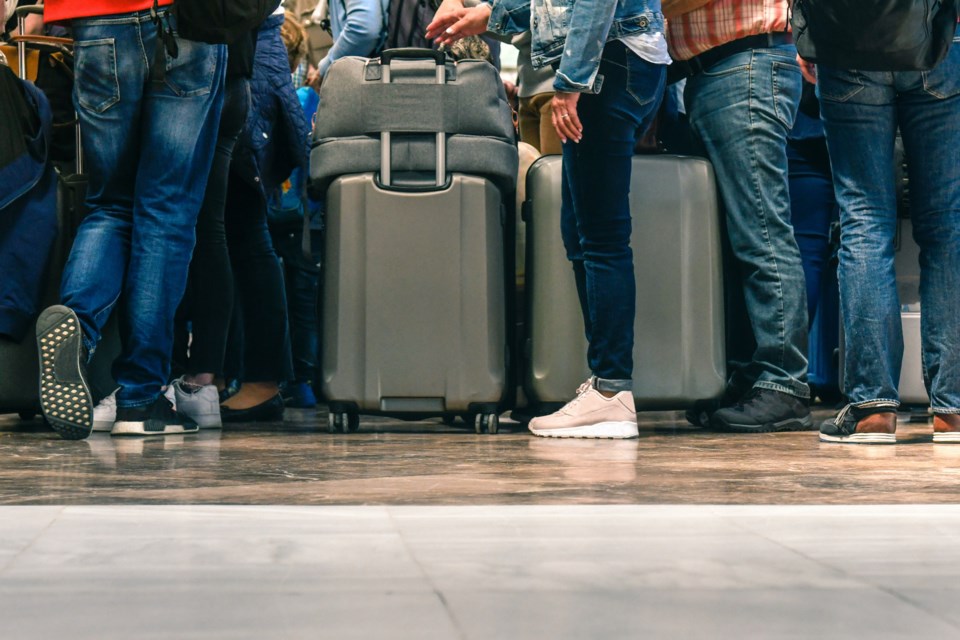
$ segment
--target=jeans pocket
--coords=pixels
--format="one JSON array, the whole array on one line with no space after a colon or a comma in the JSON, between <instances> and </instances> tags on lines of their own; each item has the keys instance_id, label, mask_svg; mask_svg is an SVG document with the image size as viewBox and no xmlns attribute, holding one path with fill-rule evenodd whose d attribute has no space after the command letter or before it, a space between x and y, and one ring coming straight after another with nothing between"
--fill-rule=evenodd
<instances>
[{"instance_id":1,"label":"jeans pocket","mask_svg":"<svg viewBox=\"0 0 960 640\"><path fill-rule=\"evenodd\" d=\"M174 94L180 97L188 97L204 95L210 93L214 85L220 45L213 45L184 39L177 37L179 52L176 58L166 55L166 85Z\"/></svg>"},{"instance_id":2,"label":"jeans pocket","mask_svg":"<svg viewBox=\"0 0 960 640\"><path fill-rule=\"evenodd\" d=\"M83 109L96 113L103 113L119 102L120 96L115 39L108 38L99 40L78 41L75 45L75 79L74 88L78 104Z\"/></svg>"},{"instance_id":3,"label":"jeans pocket","mask_svg":"<svg viewBox=\"0 0 960 640\"><path fill-rule=\"evenodd\" d=\"M945 99L960 94L960 39L954 39L951 49L945 59L932 70L922 72L923 86L925 92L937 99Z\"/></svg>"},{"instance_id":4,"label":"jeans pocket","mask_svg":"<svg viewBox=\"0 0 960 640\"><path fill-rule=\"evenodd\" d=\"M802 91L802 78L798 64L794 61L773 61L772 66L772 91L776 116L788 129L792 129L796 116Z\"/></svg>"},{"instance_id":5,"label":"jeans pocket","mask_svg":"<svg viewBox=\"0 0 960 640\"><path fill-rule=\"evenodd\" d=\"M834 68L825 68L821 66L818 75L818 94L821 99L836 102L846 102L864 90L865 86L863 76L859 71Z\"/></svg>"},{"instance_id":6,"label":"jeans pocket","mask_svg":"<svg viewBox=\"0 0 960 640\"><path fill-rule=\"evenodd\" d=\"M661 91L665 76L665 67L644 60L631 51L626 51L625 66L626 70L626 91L642 108L660 97Z\"/></svg>"}]
</instances>

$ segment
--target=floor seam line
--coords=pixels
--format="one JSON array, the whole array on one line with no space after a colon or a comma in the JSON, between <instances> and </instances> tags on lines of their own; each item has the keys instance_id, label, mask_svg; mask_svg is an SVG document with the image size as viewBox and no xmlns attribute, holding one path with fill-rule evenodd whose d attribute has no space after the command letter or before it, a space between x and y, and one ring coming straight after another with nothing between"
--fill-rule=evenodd
<instances>
[{"instance_id":1,"label":"floor seam line","mask_svg":"<svg viewBox=\"0 0 960 640\"><path fill-rule=\"evenodd\" d=\"M67 508L66 505L58 508L56 515L48 521L41 530L21 549L0 568L0 575L5 574L17 561L20 557L31 549L35 544L49 529L59 518Z\"/></svg>"}]
</instances>

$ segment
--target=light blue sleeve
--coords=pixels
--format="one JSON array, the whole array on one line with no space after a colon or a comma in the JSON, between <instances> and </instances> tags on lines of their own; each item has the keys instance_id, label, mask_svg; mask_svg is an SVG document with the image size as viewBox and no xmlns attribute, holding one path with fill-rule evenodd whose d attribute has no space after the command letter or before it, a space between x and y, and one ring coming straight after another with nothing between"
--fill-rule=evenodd
<instances>
[{"instance_id":1,"label":"light blue sleeve","mask_svg":"<svg viewBox=\"0 0 960 640\"><path fill-rule=\"evenodd\" d=\"M379 44L384 30L384 13L380 0L330 0L331 21L334 32L334 44L325 58L320 62L319 71L321 75L325 75L331 64L339 58L347 56L366 56L372 53Z\"/></svg>"},{"instance_id":2,"label":"light blue sleeve","mask_svg":"<svg viewBox=\"0 0 960 640\"><path fill-rule=\"evenodd\" d=\"M617 3L610 0L576 0L570 18L569 27L561 60L554 82L554 87L557 91L570 92L593 92L602 54L617 8Z\"/></svg>"},{"instance_id":3,"label":"light blue sleeve","mask_svg":"<svg viewBox=\"0 0 960 640\"><path fill-rule=\"evenodd\" d=\"M531 6L531 0L495 0L491 3L492 7L491 15L488 22L488 31L500 35L514 35L530 30Z\"/></svg>"}]
</instances>

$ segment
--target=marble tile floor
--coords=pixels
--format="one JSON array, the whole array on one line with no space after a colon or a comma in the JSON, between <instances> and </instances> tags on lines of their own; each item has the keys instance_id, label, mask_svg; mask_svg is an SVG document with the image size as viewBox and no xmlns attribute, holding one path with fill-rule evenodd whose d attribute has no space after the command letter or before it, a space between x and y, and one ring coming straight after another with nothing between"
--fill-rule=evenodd
<instances>
[{"instance_id":1,"label":"marble tile floor","mask_svg":"<svg viewBox=\"0 0 960 640\"><path fill-rule=\"evenodd\" d=\"M570 639L597 638L783 640L850 638L946 640L960 637L960 509L953 505L822 506L599 505L387 506L75 506L0 506L0 638L15 640L54 639L364 639Z\"/></svg>"},{"instance_id":2,"label":"marble tile floor","mask_svg":"<svg viewBox=\"0 0 960 640\"><path fill-rule=\"evenodd\" d=\"M492 436L434 421L411 423L366 417L358 434L328 434L324 412L290 411L283 423L237 426L190 436L120 439L102 433L80 442L64 442L39 422L0 416L0 640L400 638L416 639L637 638L800 640L811 638L960 639L960 446L932 445L929 424L900 423L898 446L884 447L820 445L814 432L759 435L720 434L687 427L678 413L641 414L641 439L621 442L537 439L518 429Z\"/></svg>"},{"instance_id":3,"label":"marble tile floor","mask_svg":"<svg viewBox=\"0 0 960 640\"><path fill-rule=\"evenodd\" d=\"M22 422L15 417L0 417L0 505L53 504L446 505L543 504L931 504L960 502L960 445L932 445L930 424L900 423L897 445L880 447L820 444L814 432L749 435L720 434L688 427L679 412L641 414L641 438L633 441L560 440L535 438L519 428L496 435L478 435L464 426L445 426L437 420L411 423L365 416L359 434L329 434L324 412L289 411L284 423L239 425L193 435L152 438L114 438L102 433L80 442L62 441L38 420Z\"/></svg>"}]
</instances>

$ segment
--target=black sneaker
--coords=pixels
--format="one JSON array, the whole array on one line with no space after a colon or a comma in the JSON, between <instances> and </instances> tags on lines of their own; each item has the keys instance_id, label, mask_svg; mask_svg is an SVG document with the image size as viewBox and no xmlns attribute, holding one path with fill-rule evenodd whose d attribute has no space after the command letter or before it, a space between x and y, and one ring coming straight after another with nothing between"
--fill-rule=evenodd
<instances>
[{"instance_id":1,"label":"black sneaker","mask_svg":"<svg viewBox=\"0 0 960 640\"><path fill-rule=\"evenodd\" d=\"M774 390L755 387L742 398L735 406L718 410L712 417L711 425L718 430L749 433L758 432L811 430L815 428L807 402L800 398Z\"/></svg>"},{"instance_id":2,"label":"black sneaker","mask_svg":"<svg viewBox=\"0 0 960 640\"><path fill-rule=\"evenodd\" d=\"M162 394L153 404L141 407L131 408L118 407L116 421L111 431L111 435L158 435L191 433L199 431L198 424L191 419L174 411L171 402Z\"/></svg>"},{"instance_id":3,"label":"black sneaker","mask_svg":"<svg viewBox=\"0 0 960 640\"><path fill-rule=\"evenodd\" d=\"M81 327L77 316L70 308L60 305L54 305L44 310L37 319L36 334L39 357L39 380L41 409L48 423L63 439L76 440L88 437L93 427L93 400L86 378L86 350L83 344Z\"/></svg>"},{"instance_id":4,"label":"black sneaker","mask_svg":"<svg viewBox=\"0 0 960 640\"><path fill-rule=\"evenodd\" d=\"M897 404L882 401L877 401L858 406L848 405L841 410L835 418L826 420L821 424L819 437L821 442L860 444L896 444Z\"/></svg>"},{"instance_id":5,"label":"black sneaker","mask_svg":"<svg viewBox=\"0 0 960 640\"><path fill-rule=\"evenodd\" d=\"M736 397L730 390L726 390L719 398L703 399L695 401L692 407L685 412L685 418L691 425L699 427L706 428L711 425L711 419L714 413L723 408L731 407L735 405L737 401Z\"/></svg>"}]
</instances>

